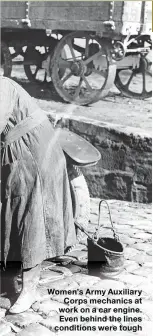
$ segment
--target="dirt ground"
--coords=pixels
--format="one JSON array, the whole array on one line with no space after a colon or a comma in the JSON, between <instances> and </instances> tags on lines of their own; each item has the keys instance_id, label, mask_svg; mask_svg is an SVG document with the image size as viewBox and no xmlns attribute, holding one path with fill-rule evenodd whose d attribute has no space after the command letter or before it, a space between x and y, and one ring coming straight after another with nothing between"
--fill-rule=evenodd
<instances>
[{"instance_id":1,"label":"dirt ground","mask_svg":"<svg viewBox=\"0 0 153 336\"><path fill-rule=\"evenodd\" d=\"M63 101L55 91L53 87L52 83L41 85L34 83L30 83L27 78L25 74L22 66L17 66L13 67L12 78L16 80L37 100L39 105L46 111L51 111L53 110L57 113L62 114L66 114L78 116L83 116L87 118L99 120L101 122L108 122L114 124L133 127L145 131L147 136L151 136L152 130L152 126L151 122L152 118L152 99L140 100L128 98L123 97L114 85L107 97L91 105L87 106L77 106L72 104L68 104Z\"/></svg>"}]
</instances>

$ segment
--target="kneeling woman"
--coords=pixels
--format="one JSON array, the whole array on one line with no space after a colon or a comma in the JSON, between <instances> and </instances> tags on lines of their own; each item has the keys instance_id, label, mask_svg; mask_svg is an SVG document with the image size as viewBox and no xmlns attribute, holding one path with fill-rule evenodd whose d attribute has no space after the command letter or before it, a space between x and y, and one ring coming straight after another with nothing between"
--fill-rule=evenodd
<instances>
[{"instance_id":1,"label":"kneeling woman","mask_svg":"<svg viewBox=\"0 0 153 336\"><path fill-rule=\"evenodd\" d=\"M1 76L0 79L0 103L1 107L0 120L0 126L2 146L1 155L2 164L1 175L1 191L2 199L1 220L2 226L1 231L2 235L1 240L1 258L7 270L7 265L12 261L15 267L17 261L22 263L22 269L23 285L22 290L16 302L10 309L10 313L19 313L28 309L35 300L36 287L38 283L40 274L40 265L43 260L57 256L63 255L66 248L74 244L76 238L75 233L69 184L66 167L65 157L59 144L51 124L46 115L37 105L34 100L29 94L14 81Z\"/></svg>"}]
</instances>

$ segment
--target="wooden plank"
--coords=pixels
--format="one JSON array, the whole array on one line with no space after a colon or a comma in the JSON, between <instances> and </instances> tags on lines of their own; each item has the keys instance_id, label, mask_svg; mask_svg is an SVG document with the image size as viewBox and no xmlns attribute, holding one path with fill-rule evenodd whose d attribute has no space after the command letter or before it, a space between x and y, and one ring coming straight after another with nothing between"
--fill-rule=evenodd
<instances>
[{"instance_id":1,"label":"wooden plank","mask_svg":"<svg viewBox=\"0 0 153 336\"><path fill-rule=\"evenodd\" d=\"M60 24L60 31L65 31L69 30L76 31L91 31L95 32L102 33L106 36L113 38L116 35L120 35L122 28L123 25L120 21L116 22L116 27L115 31L111 33L106 31L106 27L103 24L103 22L91 21L93 22L85 21L75 21L68 20L70 21L61 21ZM59 31L59 21L41 20L32 20L32 25L30 29L43 29L43 30L47 29L51 29L53 33ZM22 22L18 20L14 20L2 19L1 22L1 27L4 28L18 28L19 30L24 27L23 23Z\"/></svg>"},{"instance_id":2,"label":"wooden plank","mask_svg":"<svg viewBox=\"0 0 153 336\"><path fill-rule=\"evenodd\" d=\"M20 29L24 27L22 22L20 21L22 20L16 19L17 20L13 19L1 18L1 28L3 28L14 29L12 28L17 29L15 28Z\"/></svg>"},{"instance_id":3,"label":"wooden plank","mask_svg":"<svg viewBox=\"0 0 153 336\"><path fill-rule=\"evenodd\" d=\"M60 30L81 31L105 31L104 26L102 22L94 21L88 22L90 21L83 21L77 20L73 21L73 20L64 21L60 21L60 27L59 25L59 21L48 20L42 21L44 20L33 20L32 23L32 28L34 28L39 29L37 28L46 29L51 29L52 31L56 30L56 31L60 29Z\"/></svg>"},{"instance_id":4,"label":"wooden plank","mask_svg":"<svg viewBox=\"0 0 153 336\"><path fill-rule=\"evenodd\" d=\"M82 21L78 20L74 21L68 20L70 21L60 21L60 27L59 25L59 21L53 21L48 20L42 21L44 20L33 20L32 23L32 27L30 28L37 29L51 29L52 31L52 33L59 31L65 30L76 31L91 31L104 34L104 36L108 36L112 38L117 34L119 35L122 29L122 23L117 21L116 30L112 32L108 32L106 28L103 23L104 22L96 21L90 21L92 22L86 21ZM72 28L73 26L73 30Z\"/></svg>"},{"instance_id":5,"label":"wooden plank","mask_svg":"<svg viewBox=\"0 0 153 336\"><path fill-rule=\"evenodd\" d=\"M109 3L111 2L97 1L91 0L93 1L31 1L30 3L30 7L64 7L69 7L67 8L76 7L93 7L93 6L97 7L108 6L109 8Z\"/></svg>"},{"instance_id":6,"label":"wooden plank","mask_svg":"<svg viewBox=\"0 0 153 336\"><path fill-rule=\"evenodd\" d=\"M106 36L110 36L110 33L108 34L105 27L102 22L92 21L91 22L87 21L74 21L68 20L70 21L61 21L60 24L60 31L68 31L66 30L75 31L84 31L103 32ZM59 31L59 21L43 20L33 20L32 23L31 28L28 30L33 29L44 29L42 30L51 29L53 34L58 31ZM15 20L2 19L1 22L1 27L4 28L10 28L8 29L14 28L18 28L19 30L24 27L23 23L21 21ZM119 30L119 24L117 29Z\"/></svg>"},{"instance_id":7,"label":"wooden plank","mask_svg":"<svg viewBox=\"0 0 153 336\"><path fill-rule=\"evenodd\" d=\"M26 5L26 1L1 1L1 7L2 9L5 8L18 7L21 6L19 7L24 7L24 9Z\"/></svg>"},{"instance_id":8,"label":"wooden plank","mask_svg":"<svg viewBox=\"0 0 153 336\"><path fill-rule=\"evenodd\" d=\"M57 7L31 7L30 10L30 14L29 16L31 21L36 18L40 20L59 20L59 27L60 25L61 20L68 21L69 19L74 20L78 20L83 21L81 20L90 21L104 21L109 19L109 10L108 6L103 6L100 11L99 8L95 7L84 7L83 11L82 8L78 7L62 7L64 6L59 7L55 6Z\"/></svg>"},{"instance_id":9,"label":"wooden plank","mask_svg":"<svg viewBox=\"0 0 153 336\"><path fill-rule=\"evenodd\" d=\"M2 9L4 10L1 10L1 18L14 19L21 19L25 18L26 12L24 7L20 6L16 7L6 7Z\"/></svg>"},{"instance_id":10,"label":"wooden plank","mask_svg":"<svg viewBox=\"0 0 153 336\"><path fill-rule=\"evenodd\" d=\"M122 1L114 1L114 7L113 16L113 20L116 22L120 21L122 22L123 5L125 3Z\"/></svg>"}]
</instances>

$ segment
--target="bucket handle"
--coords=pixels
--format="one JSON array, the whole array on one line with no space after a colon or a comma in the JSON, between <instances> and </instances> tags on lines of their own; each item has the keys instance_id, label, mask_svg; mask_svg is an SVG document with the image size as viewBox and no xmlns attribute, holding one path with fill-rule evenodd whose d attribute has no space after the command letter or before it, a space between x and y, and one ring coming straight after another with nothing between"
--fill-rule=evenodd
<instances>
[{"instance_id":1,"label":"bucket handle","mask_svg":"<svg viewBox=\"0 0 153 336\"><path fill-rule=\"evenodd\" d=\"M98 240L99 237L100 223L101 207L101 205L103 202L106 203L108 210L110 220L111 226L113 233L114 239L117 241L119 241L119 236L116 234L112 220L110 209L110 208L107 201L105 200L101 200L99 203L99 210L98 221L98 225L95 232L94 237L95 240Z\"/></svg>"}]
</instances>

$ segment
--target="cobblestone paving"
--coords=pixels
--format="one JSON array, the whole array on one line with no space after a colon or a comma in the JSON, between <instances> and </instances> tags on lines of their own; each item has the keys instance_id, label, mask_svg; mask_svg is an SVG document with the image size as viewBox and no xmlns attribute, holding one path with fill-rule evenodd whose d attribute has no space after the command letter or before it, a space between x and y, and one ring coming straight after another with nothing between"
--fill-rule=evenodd
<instances>
[{"instance_id":1,"label":"cobblestone paving","mask_svg":"<svg viewBox=\"0 0 153 336\"><path fill-rule=\"evenodd\" d=\"M42 265L42 269L41 276L38 288L38 296L37 300L27 312L16 315L9 315L6 310L10 307L11 303L9 299L4 297L0 297L0 336L6 335L7 336L15 335L20 336L49 336L54 335L65 336L69 334L75 336L83 336L88 334L88 331L60 331L55 333L55 325L63 326L68 325L68 327L79 322L59 322L59 308L66 307L74 307L74 304L68 306L64 304L64 295L49 295L47 288L53 288L60 290L64 289L69 290L78 289L83 290L83 295L71 295L71 299L88 299L89 295L85 293L87 288L96 290L121 289L142 290L141 298L142 298L141 310L142 322L142 330L134 332L130 331L131 326L139 324L133 322L125 323L130 329L126 331L114 331L114 336L130 336L134 335L147 336L151 336L152 320L152 260L151 255L152 251L151 240L151 205L140 204L117 201L108 201L110 206L112 215L113 222L121 241L124 246L125 256L125 262L123 272L113 278L89 276L87 268L87 248L85 243L75 247L66 263L65 258L57 263L49 261L45 261ZM98 199L91 199L91 217L89 227L89 232L94 232L97 225L98 215ZM100 234L106 237L112 235L106 207L104 206L101 217L101 226ZM108 336L112 335L112 331L99 331L90 331L88 335L99 335ZM83 321L78 323L83 326L98 325L102 325L102 323L95 323L88 321ZM118 321L114 322L108 322L107 325L119 325ZM78 315L72 312L66 315L73 317ZM108 304L102 305L98 308L106 308ZM85 304L80 306L87 309L88 305ZM101 298L101 296L93 295L94 298ZM83 314L84 318L91 314ZM115 299L120 296L116 295Z\"/></svg>"}]
</instances>

